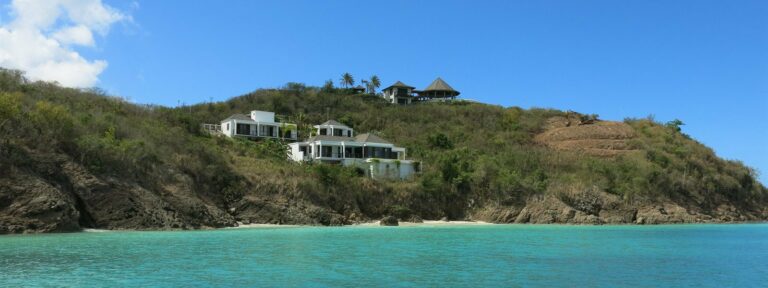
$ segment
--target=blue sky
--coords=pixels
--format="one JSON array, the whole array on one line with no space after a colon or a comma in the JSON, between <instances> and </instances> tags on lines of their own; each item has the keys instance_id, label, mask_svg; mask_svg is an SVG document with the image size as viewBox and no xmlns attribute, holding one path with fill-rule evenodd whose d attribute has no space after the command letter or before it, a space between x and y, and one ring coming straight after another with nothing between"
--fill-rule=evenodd
<instances>
[{"instance_id":1,"label":"blue sky","mask_svg":"<svg viewBox=\"0 0 768 288\"><path fill-rule=\"evenodd\" d=\"M100 59L109 63L98 76L97 86L136 102L169 105L227 99L262 87L278 87L289 81L318 85L328 79L337 80L342 73L350 72L358 79L378 74L385 86L399 80L422 89L439 75L469 99L506 106L547 107L598 114L604 119L613 120L654 115L658 121L680 119L686 124L682 130L712 148L722 157L741 160L760 171L762 183L768 183L768 19L768 1L273 1L108 1L104 2L127 17L111 26L110 33L96 34L96 45L72 48L86 59ZM0 24L10 20L7 7Z\"/></svg>"}]
</instances>

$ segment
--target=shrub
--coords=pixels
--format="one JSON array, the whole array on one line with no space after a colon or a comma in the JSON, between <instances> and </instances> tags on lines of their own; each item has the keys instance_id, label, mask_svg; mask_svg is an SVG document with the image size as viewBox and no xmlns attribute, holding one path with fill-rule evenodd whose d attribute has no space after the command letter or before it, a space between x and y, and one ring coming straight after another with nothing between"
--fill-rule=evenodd
<instances>
[{"instance_id":1,"label":"shrub","mask_svg":"<svg viewBox=\"0 0 768 288\"><path fill-rule=\"evenodd\" d=\"M665 126L674 131L679 132L681 131L681 127L679 127L685 124L680 120L678 119L673 119L675 120L670 121L665 124Z\"/></svg>"},{"instance_id":2,"label":"shrub","mask_svg":"<svg viewBox=\"0 0 768 288\"><path fill-rule=\"evenodd\" d=\"M69 141L72 137L74 121L70 113L65 107L46 101L37 101L29 116L32 124L40 137L41 142L64 141Z\"/></svg>"},{"instance_id":3,"label":"shrub","mask_svg":"<svg viewBox=\"0 0 768 288\"><path fill-rule=\"evenodd\" d=\"M430 135L428 138L428 142L430 146L434 148L445 149L449 149L453 148L453 144L451 140L444 134L442 133L437 133Z\"/></svg>"}]
</instances>

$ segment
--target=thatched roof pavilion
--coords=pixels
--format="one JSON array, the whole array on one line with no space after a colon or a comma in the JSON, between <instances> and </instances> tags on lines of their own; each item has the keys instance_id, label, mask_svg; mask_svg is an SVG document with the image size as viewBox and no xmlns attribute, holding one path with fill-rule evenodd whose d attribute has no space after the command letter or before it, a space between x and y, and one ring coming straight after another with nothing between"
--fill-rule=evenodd
<instances>
[{"instance_id":1,"label":"thatched roof pavilion","mask_svg":"<svg viewBox=\"0 0 768 288\"><path fill-rule=\"evenodd\" d=\"M421 100L425 100L435 98L451 98L453 99L458 96L460 92L452 88L452 87L439 77L423 90L415 91L418 95Z\"/></svg>"}]
</instances>

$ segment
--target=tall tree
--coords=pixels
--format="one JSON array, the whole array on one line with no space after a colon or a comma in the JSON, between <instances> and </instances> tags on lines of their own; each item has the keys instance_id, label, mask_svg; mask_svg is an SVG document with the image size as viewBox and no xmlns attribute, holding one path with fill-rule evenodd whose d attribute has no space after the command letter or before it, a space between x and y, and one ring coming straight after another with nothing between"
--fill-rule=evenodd
<instances>
[{"instance_id":1,"label":"tall tree","mask_svg":"<svg viewBox=\"0 0 768 288\"><path fill-rule=\"evenodd\" d=\"M379 78L375 75L374 75L370 78L369 82L372 88L370 93L374 95L376 91L375 90L381 86L381 83Z\"/></svg>"},{"instance_id":2,"label":"tall tree","mask_svg":"<svg viewBox=\"0 0 768 288\"><path fill-rule=\"evenodd\" d=\"M324 84L322 88L323 91L328 92L333 92L335 88L334 85L333 81L330 79L324 83Z\"/></svg>"},{"instance_id":3,"label":"tall tree","mask_svg":"<svg viewBox=\"0 0 768 288\"><path fill-rule=\"evenodd\" d=\"M366 89L367 92L370 93L372 86L371 88L371 83L367 80L362 80L360 81Z\"/></svg>"},{"instance_id":4,"label":"tall tree","mask_svg":"<svg viewBox=\"0 0 768 288\"><path fill-rule=\"evenodd\" d=\"M308 123L308 119L307 115L303 112L299 111L294 117L295 117L294 121L296 121L299 139L303 138L307 138L312 135L311 134L312 128L310 124Z\"/></svg>"},{"instance_id":5,"label":"tall tree","mask_svg":"<svg viewBox=\"0 0 768 288\"><path fill-rule=\"evenodd\" d=\"M349 72L343 74L341 79L341 84L346 88L353 86L355 81L353 77Z\"/></svg>"}]
</instances>

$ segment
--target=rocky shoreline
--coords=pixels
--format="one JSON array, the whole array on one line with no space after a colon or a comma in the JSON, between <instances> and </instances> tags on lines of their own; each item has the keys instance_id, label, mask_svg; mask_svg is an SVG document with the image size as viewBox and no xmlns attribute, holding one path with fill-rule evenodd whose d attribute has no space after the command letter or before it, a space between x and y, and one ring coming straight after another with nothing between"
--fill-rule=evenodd
<instances>
[{"instance_id":1,"label":"rocky shoreline","mask_svg":"<svg viewBox=\"0 0 768 288\"><path fill-rule=\"evenodd\" d=\"M570 206L555 197L543 197L545 198L530 201L523 207L489 207L481 209L473 214L471 218L494 223L520 223L543 224L634 224L638 225L657 224L729 223L737 223L765 221L768 217L767 211L749 212L742 211L731 205L722 204L713 209L687 208L673 202L651 203L634 206L618 203L610 203L607 208L587 209L577 206Z\"/></svg>"},{"instance_id":2,"label":"rocky shoreline","mask_svg":"<svg viewBox=\"0 0 768 288\"><path fill-rule=\"evenodd\" d=\"M238 224L237 226L225 227L199 227L193 230L241 229L256 229L263 228L267 229L276 228L326 227L378 227L383 226L406 227L441 227L464 226L512 225L561 225L584 226L644 226L667 225L683 225L712 224L716 225L723 224L767 224L768 220L744 221L735 221L725 222L721 221L699 222L686 222L682 223L678 222L646 224L626 223L594 224L596 223L494 223L481 221L461 220L452 221L430 220L426 220L423 222L417 222L399 221L397 225L381 225L379 221L375 221L334 226L313 225L273 224ZM104 229L82 228L82 229L70 231L44 232L33 232L13 233L17 234L63 233L94 233L124 231L138 232L143 231L187 231L189 230L175 228L167 229L113 229L115 230Z\"/></svg>"},{"instance_id":3,"label":"rocky shoreline","mask_svg":"<svg viewBox=\"0 0 768 288\"><path fill-rule=\"evenodd\" d=\"M71 209L62 209L60 205L53 205L52 209L62 212L55 218L46 218L52 223L46 223L39 219L32 220L12 219L6 216L0 217L0 234L60 233L73 232L136 231L167 231L254 228L338 226L364 227L377 226L425 226L486 225L644 225L733 224L766 223L766 219L745 219L746 217L733 218L729 216L714 217L701 214L689 214L684 208L671 206L651 206L629 211L605 211L598 215L590 215L568 208L561 210L542 210L535 207L525 207L519 210L492 208L483 209L473 214L471 218L452 220L443 219L437 220L423 220L419 218L399 219L389 216L378 219L371 219L352 221L342 221L325 226L315 221L284 224L267 221L242 222L236 221L230 225L210 226L206 225L192 226L141 226L137 225L121 226L114 226L106 228L80 227L72 221L60 221L69 219L65 216L73 214Z\"/></svg>"},{"instance_id":4,"label":"rocky shoreline","mask_svg":"<svg viewBox=\"0 0 768 288\"><path fill-rule=\"evenodd\" d=\"M29 167L13 167L0 178L0 234L64 232L76 232L85 229L128 230L187 230L235 227L241 224L265 224L331 226L351 225L376 221L387 215L386 211L373 209L381 206L389 198L372 198L369 204L341 199L335 207L303 197L298 187L268 186L253 187L252 191L235 199L227 199L221 194L202 194L196 191L192 180L177 173L175 180L157 188L147 188L139 184L114 178L95 176L65 155L34 155ZM524 224L672 224L695 223L742 223L768 220L768 209L755 205L749 206L726 199L709 199L705 202L692 199L673 199L628 203L608 193L586 189L575 194L545 194L521 200L498 203L483 203L483 199L457 199L462 205L444 210L412 210L396 217L398 222L423 222L422 218L461 221L478 221L501 224L511 223ZM263 191L279 191L272 194Z\"/></svg>"}]
</instances>

